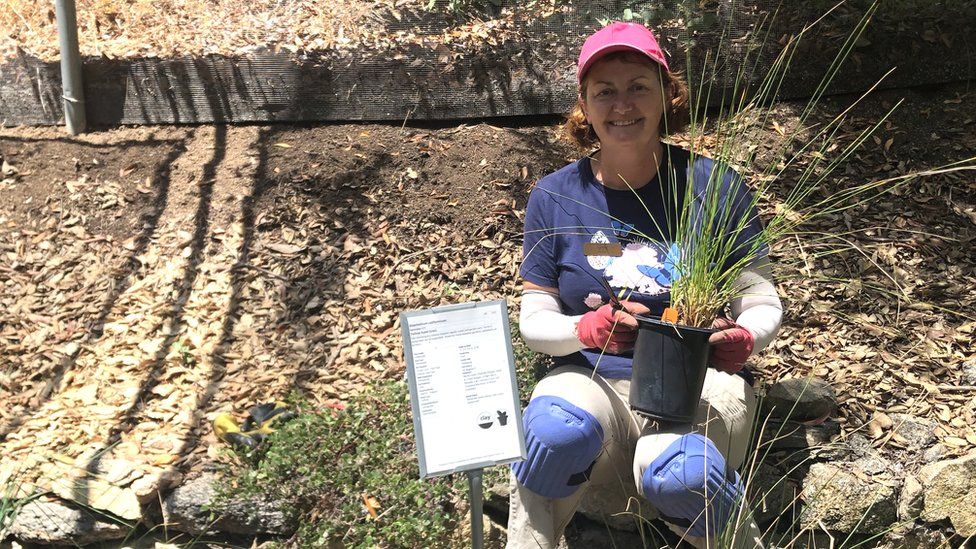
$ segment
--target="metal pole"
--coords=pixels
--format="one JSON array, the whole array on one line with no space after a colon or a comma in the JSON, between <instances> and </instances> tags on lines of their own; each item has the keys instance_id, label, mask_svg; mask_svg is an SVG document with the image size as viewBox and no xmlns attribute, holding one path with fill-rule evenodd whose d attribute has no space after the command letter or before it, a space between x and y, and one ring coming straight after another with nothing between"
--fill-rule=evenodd
<instances>
[{"instance_id":1,"label":"metal pole","mask_svg":"<svg viewBox=\"0 0 976 549\"><path fill-rule=\"evenodd\" d=\"M70 135L76 135L84 131L86 127L86 120L82 73L82 65L79 52L75 0L55 0L56 8L56 17L59 37L61 74L62 80L64 114L67 130Z\"/></svg>"},{"instance_id":2,"label":"metal pole","mask_svg":"<svg viewBox=\"0 0 976 549\"><path fill-rule=\"evenodd\" d=\"M482 549L484 540L483 537L483 516L482 469L467 470L468 477L471 507L471 519L472 545L473 549Z\"/></svg>"}]
</instances>

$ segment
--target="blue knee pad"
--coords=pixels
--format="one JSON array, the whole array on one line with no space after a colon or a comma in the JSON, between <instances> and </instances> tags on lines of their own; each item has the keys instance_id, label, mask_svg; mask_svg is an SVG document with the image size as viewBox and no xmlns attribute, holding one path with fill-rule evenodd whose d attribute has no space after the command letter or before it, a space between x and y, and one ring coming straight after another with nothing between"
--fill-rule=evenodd
<instances>
[{"instance_id":1,"label":"blue knee pad","mask_svg":"<svg viewBox=\"0 0 976 549\"><path fill-rule=\"evenodd\" d=\"M647 467L641 480L645 496L667 522L686 528L691 535L714 537L720 534L733 518L734 513L744 494L744 489L737 472L728 469L724 457L710 440L699 434L687 434L675 441Z\"/></svg>"},{"instance_id":2,"label":"blue knee pad","mask_svg":"<svg viewBox=\"0 0 976 549\"><path fill-rule=\"evenodd\" d=\"M521 485L538 494L550 498L559 498L571 495L585 482L603 446L604 433L602 427L593 415L559 397L543 396L530 401L523 414L528 458L512 465L516 479Z\"/></svg>"}]
</instances>

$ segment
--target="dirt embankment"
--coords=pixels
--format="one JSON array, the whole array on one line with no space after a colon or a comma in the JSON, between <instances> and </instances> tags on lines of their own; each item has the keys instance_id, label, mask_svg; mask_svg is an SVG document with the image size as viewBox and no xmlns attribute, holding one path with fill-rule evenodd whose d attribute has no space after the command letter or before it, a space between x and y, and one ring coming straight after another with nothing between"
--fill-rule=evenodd
<instances>
[{"instance_id":1,"label":"dirt embankment","mask_svg":"<svg viewBox=\"0 0 976 549\"><path fill-rule=\"evenodd\" d=\"M428 128L373 125L123 128L66 139L58 128L0 130L0 154L5 162L0 209L0 453L25 466L41 465L53 451L73 458L102 452L135 461L147 470L176 465L185 469L216 455L209 422L221 411L241 413L247 406L298 390L322 406L344 400L376 378L402 376L397 315L404 310L470 300L507 298L517 311L522 212L531 182L571 159L572 152L554 139L552 127L498 128L486 125ZM976 316L976 278L971 251L976 230L976 185L970 172L921 179L899 193L812 227L814 233L773 250L785 277L780 289L789 310L775 346L754 362L761 383L811 373L828 379L838 391L844 432L863 429L878 412L903 412L937 421L936 437L950 456L976 446L975 420L962 364L975 360L971 344ZM851 135L902 95L908 100L877 136L843 164L832 182L836 186L929 168L976 155L976 96L961 85L937 90L884 92L851 116ZM756 147L771 147L794 124L800 106L784 104L756 140ZM842 254L818 255L817 233L842 235L850 245ZM881 430L874 442L888 453L899 454L899 441ZM829 113L846 101L838 98L823 107Z\"/></svg>"},{"instance_id":2,"label":"dirt embankment","mask_svg":"<svg viewBox=\"0 0 976 549\"><path fill-rule=\"evenodd\" d=\"M397 316L401 310L455 301L517 296L513 273L519 256L520 226L517 216L533 178L564 163L564 149L553 145L547 128L504 129L481 125L433 130L380 126L144 128L110 130L68 140L55 128L5 130L0 138L0 152L8 166L0 224L4 257L0 333L4 455L17 457L27 466L46 460L43 448L75 457L103 451L145 463L146 468L195 463L215 442L208 422L220 411L240 412L255 402L277 399L297 389L319 404L329 404L362 390L377 376L402 376Z\"/></svg>"}]
</instances>

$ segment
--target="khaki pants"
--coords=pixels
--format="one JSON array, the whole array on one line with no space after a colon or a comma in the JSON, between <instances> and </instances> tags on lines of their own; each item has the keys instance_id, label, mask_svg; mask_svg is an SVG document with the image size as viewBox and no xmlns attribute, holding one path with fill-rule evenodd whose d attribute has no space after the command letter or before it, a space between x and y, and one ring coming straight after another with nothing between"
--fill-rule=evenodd
<instances>
[{"instance_id":1,"label":"khaki pants","mask_svg":"<svg viewBox=\"0 0 976 549\"><path fill-rule=\"evenodd\" d=\"M641 492L641 481L645 468L672 442L682 435L692 431L691 427L683 431L658 431L655 424L631 411L628 402L630 379L608 380L594 374L591 369L574 366L563 366L555 369L539 382L531 397L557 396L589 412L600 422L604 433L604 450L597 459L589 478L572 496L556 499L545 498L519 485L512 475L507 547L514 549L550 549L556 547L584 495L589 491L606 490L633 491L633 485ZM707 436L723 454L731 467L738 468L744 462L755 413L755 398L752 388L739 376L731 375L709 368L706 377L693 431ZM758 528L746 509L739 512L740 519L734 533L733 547L761 547ZM697 547L714 546L714 541L687 535L677 525L669 527ZM610 510L621 513L625 509Z\"/></svg>"}]
</instances>

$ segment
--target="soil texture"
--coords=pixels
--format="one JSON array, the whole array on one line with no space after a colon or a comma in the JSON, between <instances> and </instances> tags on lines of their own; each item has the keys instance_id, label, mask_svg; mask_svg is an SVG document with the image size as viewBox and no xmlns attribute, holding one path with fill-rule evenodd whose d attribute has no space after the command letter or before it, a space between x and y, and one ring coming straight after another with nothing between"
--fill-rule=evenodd
<instances>
[{"instance_id":1,"label":"soil texture","mask_svg":"<svg viewBox=\"0 0 976 549\"><path fill-rule=\"evenodd\" d=\"M403 377L398 315L402 311L458 302L504 298L517 319L523 211L532 182L576 157L550 120L538 125L496 127L488 124L426 127L375 125L147 127L110 129L67 138L61 128L0 128L0 258L0 453L42 487L51 482L44 471L55 455L85 463L126 460L146 477L167 470L190 471L224 458L210 425L220 411L242 415L249 406L298 392L319 406L334 406L368 387L372 379ZM976 448L974 382L966 374L976 358L972 344L976 307L973 241L976 236L976 174L964 171L920 178L895 193L817 223L811 232L774 248L787 314L777 342L753 361L759 389L780 378L814 375L831 381L839 397L842 436L867 431L877 448L907 464L920 460L878 415L900 412L935 421L936 442L948 458ZM906 101L857 152L841 162L833 186L927 170L976 155L976 94L963 84L938 88L895 90L874 94L849 114L848 142L902 98ZM764 159L798 125L802 104L782 103L753 141ZM852 97L828 99L803 131L811 131L850 104ZM839 253L821 255L821 234L835 235L850 245ZM798 167L809 166L815 152L800 152Z\"/></svg>"}]
</instances>

